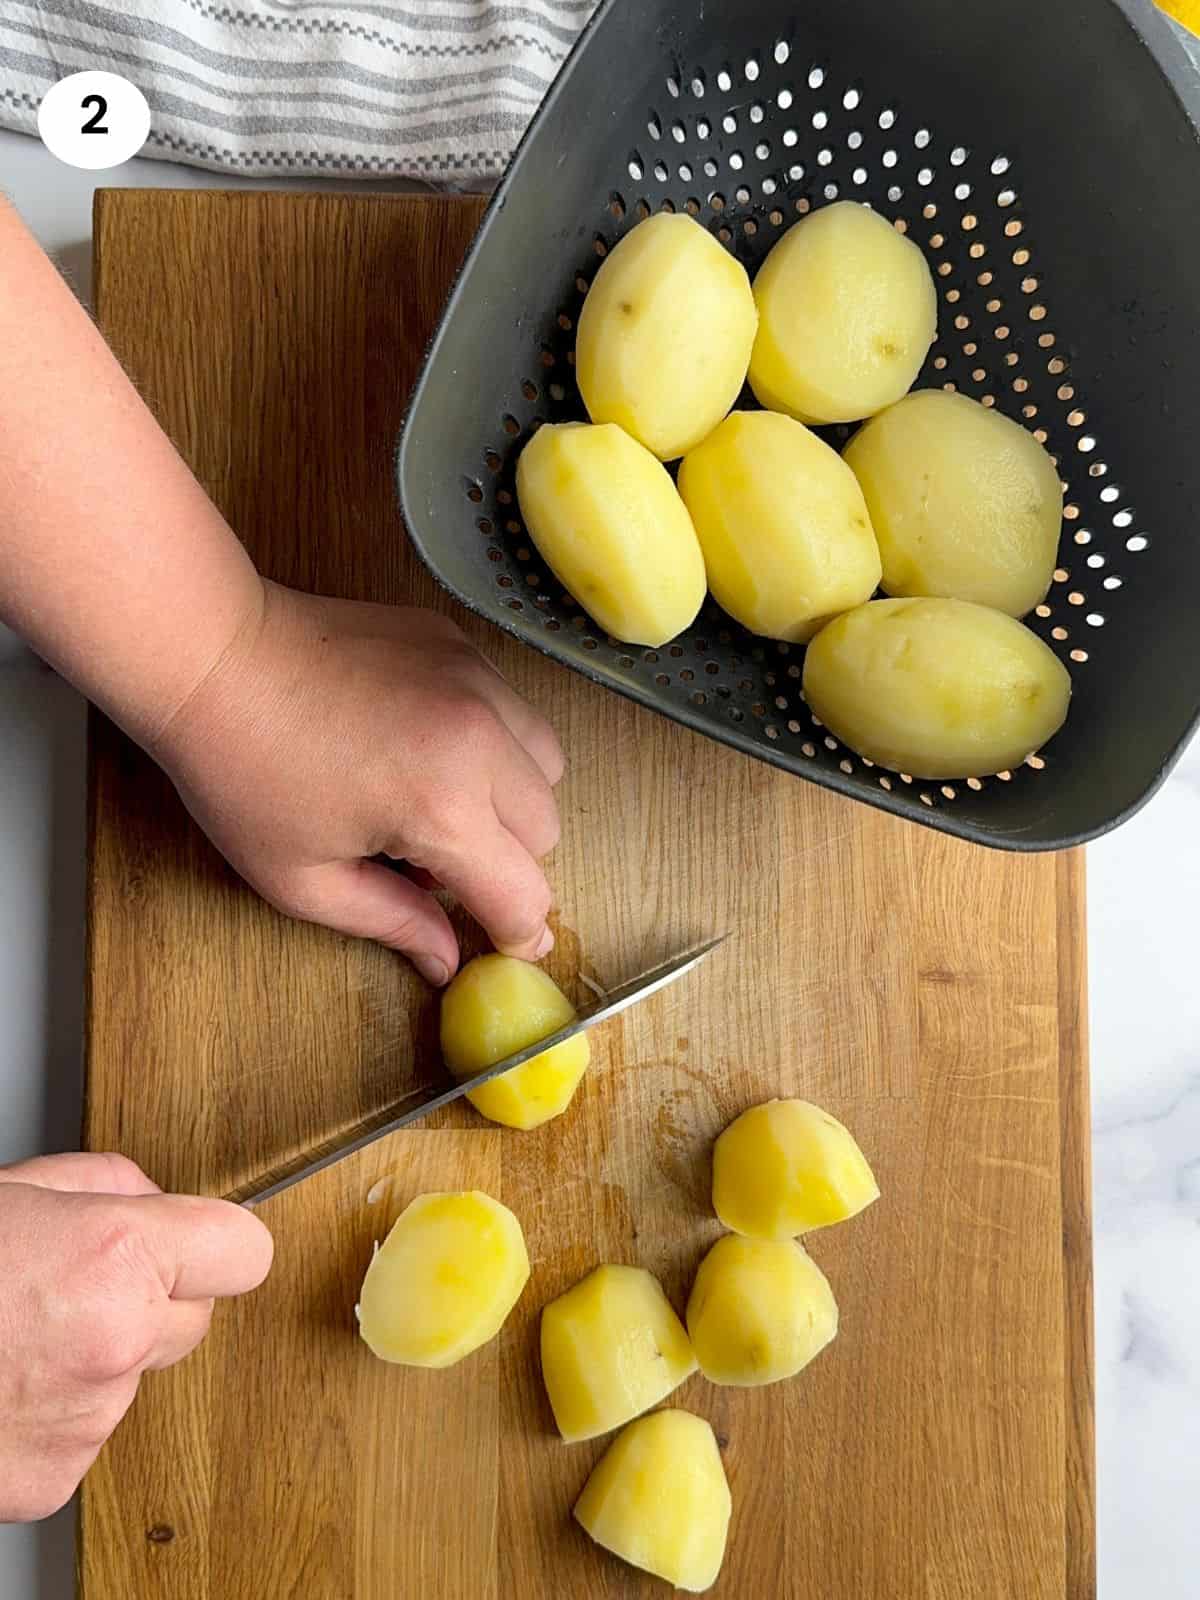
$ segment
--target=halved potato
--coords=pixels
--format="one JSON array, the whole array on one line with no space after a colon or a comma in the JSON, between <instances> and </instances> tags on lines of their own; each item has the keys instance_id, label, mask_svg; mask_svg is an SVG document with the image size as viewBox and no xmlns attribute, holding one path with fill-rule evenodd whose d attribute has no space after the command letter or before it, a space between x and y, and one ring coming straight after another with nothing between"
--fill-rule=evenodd
<instances>
[{"instance_id":1,"label":"halved potato","mask_svg":"<svg viewBox=\"0 0 1200 1600\"><path fill-rule=\"evenodd\" d=\"M376 1356L390 1362L429 1368L445 1368L459 1361L495 1336L522 1292L530 1270L522 1229L514 1214L499 1202L479 1191L425 1194L413 1200L397 1220L368 1267L361 1290L358 1313L361 1336Z\"/></svg>"},{"instance_id":2,"label":"halved potato","mask_svg":"<svg viewBox=\"0 0 1200 1600\"><path fill-rule=\"evenodd\" d=\"M1056 466L1032 434L1014 420L961 394L919 389L869 420L848 443L843 456L856 475L869 508L882 556L883 588L893 596L942 596L987 605L1020 618L1045 597L1055 566L1062 515L1062 490Z\"/></svg>"},{"instance_id":3,"label":"halved potato","mask_svg":"<svg viewBox=\"0 0 1200 1600\"><path fill-rule=\"evenodd\" d=\"M707 1421L678 1409L666 1409L641 1418L625 1428L594 1467L573 1514L595 1542L632 1564L687 1592L702 1593L715 1583L723 1561L732 1502L715 1436Z\"/></svg>"},{"instance_id":4,"label":"halved potato","mask_svg":"<svg viewBox=\"0 0 1200 1600\"><path fill-rule=\"evenodd\" d=\"M607 633L623 641L656 647L675 637L695 619L706 591L704 561L691 519L667 471L653 455L618 426L566 423L540 427L519 457L516 480L520 509L538 550L563 585Z\"/></svg>"},{"instance_id":5,"label":"halved potato","mask_svg":"<svg viewBox=\"0 0 1200 1600\"><path fill-rule=\"evenodd\" d=\"M657 1279L645 1269L622 1265L602 1265L543 1309L541 1325L541 1357L544 1380L559 1432L569 1442L591 1438L620 1426L660 1402L697 1368L686 1332Z\"/></svg>"},{"instance_id":6,"label":"halved potato","mask_svg":"<svg viewBox=\"0 0 1200 1600\"><path fill-rule=\"evenodd\" d=\"M851 200L824 206L790 228L771 250L753 282L759 322L749 369L750 386L763 406L789 414L802 422L847 422L869 416L898 400L912 386L936 333L936 294L929 266L919 248L876 213Z\"/></svg>"},{"instance_id":7,"label":"halved potato","mask_svg":"<svg viewBox=\"0 0 1200 1600\"><path fill-rule=\"evenodd\" d=\"M710 587L719 604L747 629L766 637L791 641L806 641L829 617L866 601L878 585L881 570L879 554L864 498L852 471L825 442L792 418L767 411L735 411L683 460L677 482L701 543Z\"/></svg>"},{"instance_id":8,"label":"halved potato","mask_svg":"<svg viewBox=\"0 0 1200 1600\"><path fill-rule=\"evenodd\" d=\"M803 693L813 713L848 747L880 765L923 779L983 777L1018 765L1056 732L1066 717L1071 690L1070 675L1052 650L1035 634L1005 613L957 600L932 598L874 600L830 622L808 645L803 671Z\"/></svg>"},{"instance_id":9,"label":"halved potato","mask_svg":"<svg viewBox=\"0 0 1200 1600\"><path fill-rule=\"evenodd\" d=\"M588 291L579 320L576 351L576 377L591 420L618 424L662 460L675 459L701 440L731 408L745 379L757 322L754 298L745 269L709 232L686 213L660 213L636 225L607 256Z\"/></svg>"},{"instance_id":10,"label":"halved potato","mask_svg":"<svg viewBox=\"0 0 1200 1600\"><path fill-rule=\"evenodd\" d=\"M441 1049L447 1065L456 1077L463 1080L571 1023L577 1012L548 974L534 964L496 953L476 957L461 969L444 992L441 1009ZM565 1111L588 1064L591 1052L586 1034L578 1035L479 1087L465 1096L484 1117L507 1126L528 1131Z\"/></svg>"},{"instance_id":11,"label":"halved potato","mask_svg":"<svg viewBox=\"0 0 1200 1600\"><path fill-rule=\"evenodd\" d=\"M827 1279L799 1243L792 1240L760 1240L729 1234L717 1241L699 1267L687 1308L687 1326L701 1371L714 1383L739 1386L759 1386L790 1377L807 1365L836 1336L839 1312Z\"/></svg>"},{"instance_id":12,"label":"halved potato","mask_svg":"<svg viewBox=\"0 0 1200 1600\"><path fill-rule=\"evenodd\" d=\"M746 1110L725 1129L714 1145L712 1199L717 1216L726 1227L749 1237L778 1240L813 1231L856 1215L878 1198L879 1188L864 1155L848 1130L827 1112L801 1099L776 1099Z\"/></svg>"}]
</instances>

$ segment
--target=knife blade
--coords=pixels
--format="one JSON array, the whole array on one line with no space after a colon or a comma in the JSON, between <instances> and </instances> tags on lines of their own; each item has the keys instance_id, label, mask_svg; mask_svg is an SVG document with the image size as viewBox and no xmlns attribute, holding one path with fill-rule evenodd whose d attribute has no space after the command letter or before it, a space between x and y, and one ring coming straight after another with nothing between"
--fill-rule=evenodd
<instances>
[{"instance_id":1,"label":"knife blade","mask_svg":"<svg viewBox=\"0 0 1200 1600\"><path fill-rule=\"evenodd\" d=\"M474 1076L451 1085L438 1084L415 1087L399 1099L337 1134L281 1161L223 1195L226 1200L250 1206L259 1205L386 1136L451 1103L473 1089L614 1016L669 985L691 970L729 936L724 932L620 984L581 1009L570 1024L508 1056Z\"/></svg>"}]
</instances>

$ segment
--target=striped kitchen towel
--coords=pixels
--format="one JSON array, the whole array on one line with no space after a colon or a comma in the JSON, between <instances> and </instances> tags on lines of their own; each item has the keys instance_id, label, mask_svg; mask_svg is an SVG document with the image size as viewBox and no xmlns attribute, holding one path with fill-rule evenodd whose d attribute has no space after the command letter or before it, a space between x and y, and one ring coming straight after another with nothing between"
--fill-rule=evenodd
<instances>
[{"instance_id":1,"label":"striped kitchen towel","mask_svg":"<svg viewBox=\"0 0 1200 1600\"><path fill-rule=\"evenodd\" d=\"M37 105L52 83L74 71L100 68L118 73L140 86L152 110L151 132L143 154L221 171L260 175L347 175L414 178L466 186L498 176L597 0L0 0L0 126L35 133Z\"/></svg>"}]
</instances>

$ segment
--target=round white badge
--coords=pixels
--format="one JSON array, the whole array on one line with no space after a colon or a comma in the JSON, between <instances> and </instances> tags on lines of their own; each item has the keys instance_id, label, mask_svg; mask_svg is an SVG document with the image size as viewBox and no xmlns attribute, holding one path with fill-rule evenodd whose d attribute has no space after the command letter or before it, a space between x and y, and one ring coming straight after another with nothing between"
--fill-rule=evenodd
<instances>
[{"instance_id":1,"label":"round white badge","mask_svg":"<svg viewBox=\"0 0 1200 1600\"><path fill-rule=\"evenodd\" d=\"M76 72L60 80L47 91L38 109L38 131L45 146L60 160L74 167L96 170L117 167L138 153L149 134L151 115L145 96L135 84L117 74L100 70Z\"/></svg>"}]
</instances>

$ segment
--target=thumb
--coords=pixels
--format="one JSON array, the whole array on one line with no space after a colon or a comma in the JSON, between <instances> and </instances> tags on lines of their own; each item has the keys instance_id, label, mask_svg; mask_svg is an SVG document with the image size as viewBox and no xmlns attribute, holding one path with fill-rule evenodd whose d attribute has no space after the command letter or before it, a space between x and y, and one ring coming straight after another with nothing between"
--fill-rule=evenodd
<instances>
[{"instance_id":1,"label":"thumb","mask_svg":"<svg viewBox=\"0 0 1200 1600\"><path fill-rule=\"evenodd\" d=\"M0 1168L0 1182L20 1183L59 1191L128 1196L158 1194L160 1188L132 1161L122 1155L110 1153L72 1152L38 1157Z\"/></svg>"},{"instance_id":2,"label":"thumb","mask_svg":"<svg viewBox=\"0 0 1200 1600\"><path fill-rule=\"evenodd\" d=\"M264 1281L273 1260L273 1238L263 1223L247 1209L223 1200L167 1194L131 1198L123 1203L127 1216L169 1297L179 1301L207 1300L246 1293Z\"/></svg>"},{"instance_id":3,"label":"thumb","mask_svg":"<svg viewBox=\"0 0 1200 1600\"><path fill-rule=\"evenodd\" d=\"M376 941L406 956L425 980L437 987L444 985L457 968L459 954L456 938L444 909L432 895L403 874L375 862L365 861L333 864L311 874L305 888L304 915L339 932Z\"/></svg>"}]
</instances>

